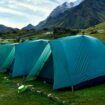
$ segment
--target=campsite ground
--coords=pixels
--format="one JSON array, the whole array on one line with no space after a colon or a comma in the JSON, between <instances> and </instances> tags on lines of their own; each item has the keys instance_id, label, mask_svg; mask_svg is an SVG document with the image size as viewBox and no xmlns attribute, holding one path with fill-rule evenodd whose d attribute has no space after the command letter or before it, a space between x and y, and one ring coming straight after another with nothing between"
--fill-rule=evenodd
<instances>
[{"instance_id":1,"label":"campsite ground","mask_svg":"<svg viewBox=\"0 0 105 105\"><path fill-rule=\"evenodd\" d=\"M4 73L0 73L0 105L63 105L61 102L64 102L64 105L100 105L105 105L105 84L104 84L97 86L89 88L87 88L80 90L72 92L70 90L56 91L52 90L52 86L48 84L44 83L40 81L33 81L29 82L24 80L25 79L19 78L15 78L15 79L10 77L6 74ZM23 93L19 94L18 95L17 88L18 88L17 84L33 85L33 90L28 90ZM48 94L52 94L54 98L56 96L59 101L55 100L52 99L47 96ZM40 94L35 92L34 90L42 91L42 92L46 94L46 95Z\"/></svg>"}]
</instances>

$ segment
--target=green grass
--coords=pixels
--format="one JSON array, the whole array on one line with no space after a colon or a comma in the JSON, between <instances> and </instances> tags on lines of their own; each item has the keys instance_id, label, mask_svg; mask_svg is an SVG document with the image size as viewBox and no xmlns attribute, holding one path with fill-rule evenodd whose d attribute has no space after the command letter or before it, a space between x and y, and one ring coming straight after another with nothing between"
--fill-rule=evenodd
<instances>
[{"instance_id":1,"label":"green grass","mask_svg":"<svg viewBox=\"0 0 105 105\"><path fill-rule=\"evenodd\" d=\"M53 90L51 85L43 83L44 82L38 81L32 81L28 82L24 80L21 78L12 78L7 75L8 74L0 73L0 105L60 105L58 101L52 100L46 96L39 94L33 91L29 90L21 94L18 94L17 89L18 88L17 83L22 84L29 85L33 85L35 90L39 90L45 92L47 94L51 94L55 97L57 97L61 100L59 101L65 101L65 104L63 105L105 105L105 84L99 85L100 86L96 86L89 88L87 88L80 90L72 92L70 91L72 90L56 91ZM8 79L8 80L3 78L7 77Z\"/></svg>"},{"instance_id":2,"label":"green grass","mask_svg":"<svg viewBox=\"0 0 105 105\"><path fill-rule=\"evenodd\" d=\"M18 79L16 80L15 78L14 80L12 79L7 80L3 78L6 76L3 74L1 74L0 77L0 105L57 105L57 103L51 100L50 100L46 97L41 96L37 94L35 94L30 91L28 91L22 94L18 94L17 90L18 86L15 84L19 82L20 84L20 81L24 81L22 79Z\"/></svg>"},{"instance_id":3,"label":"green grass","mask_svg":"<svg viewBox=\"0 0 105 105\"><path fill-rule=\"evenodd\" d=\"M105 22L98 24L92 27L90 27L87 29L82 30L84 33L85 31L85 34L95 37L99 39L105 43ZM95 32L97 33L94 33Z\"/></svg>"}]
</instances>

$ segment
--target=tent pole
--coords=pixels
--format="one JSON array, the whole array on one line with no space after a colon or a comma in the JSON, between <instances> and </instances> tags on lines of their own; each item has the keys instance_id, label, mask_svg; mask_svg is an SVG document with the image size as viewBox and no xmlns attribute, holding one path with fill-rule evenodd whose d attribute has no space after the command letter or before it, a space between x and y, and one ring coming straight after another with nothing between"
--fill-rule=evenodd
<instances>
[{"instance_id":1,"label":"tent pole","mask_svg":"<svg viewBox=\"0 0 105 105\"><path fill-rule=\"evenodd\" d=\"M71 90L72 88L72 92L74 92L74 87L72 85Z\"/></svg>"}]
</instances>

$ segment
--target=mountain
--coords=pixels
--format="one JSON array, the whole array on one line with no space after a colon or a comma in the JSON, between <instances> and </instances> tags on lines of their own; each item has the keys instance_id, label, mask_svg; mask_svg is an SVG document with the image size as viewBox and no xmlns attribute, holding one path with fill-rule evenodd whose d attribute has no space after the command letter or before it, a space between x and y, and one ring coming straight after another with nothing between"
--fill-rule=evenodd
<instances>
[{"instance_id":1,"label":"mountain","mask_svg":"<svg viewBox=\"0 0 105 105\"><path fill-rule=\"evenodd\" d=\"M84 0L77 0L78 1L67 3L69 2L64 2L63 4L59 6L54 9L46 20L40 22L36 27L37 29L41 29L46 23L49 18L55 18L66 11L67 10L76 6L80 4L81 2L82 1Z\"/></svg>"},{"instance_id":2,"label":"mountain","mask_svg":"<svg viewBox=\"0 0 105 105\"><path fill-rule=\"evenodd\" d=\"M54 9L51 13L49 17L56 17L62 13L63 13L67 10L80 4L81 0L79 0L75 2L69 2L71 3L65 2L61 5Z\"/></svg>"},{"instance_id":3,"label":"mountain","mask_svg":"<svg viewBox=\"0 0 105 105\"><path fill-rule=\"evenodd\" d=\"M0 31L5 30L12 30L13 28L5 26L6 25L0 25Z\"/></svg>"},{"instance_id":4,"label":"mountain","mask_svg":"<svg viewBox=\"0 0 105 105\"><path fill-rule=\"evenodd\" d=\"M80 29L82 29L87 28L91 26L93 26L99 23L104 22L105 22L105 0L83 0L80 4L75 6L71 8L69 8L62 13L61 13L55 17L49 16L44 22L38 23L40 24L35 27L41 29L46 28L61 27L69 28Z\"/></svg>"},{"instance_id":5,"label":"mountain","mask_svg":"<svg viewBox=\"0 0 105 105\"><path fill-rule=\"evenodd\" d=\"M36 27L31 24L28 25L22 28L23 29L27 30L36 29L34 28Z\"/></svg>"}]
</instances>

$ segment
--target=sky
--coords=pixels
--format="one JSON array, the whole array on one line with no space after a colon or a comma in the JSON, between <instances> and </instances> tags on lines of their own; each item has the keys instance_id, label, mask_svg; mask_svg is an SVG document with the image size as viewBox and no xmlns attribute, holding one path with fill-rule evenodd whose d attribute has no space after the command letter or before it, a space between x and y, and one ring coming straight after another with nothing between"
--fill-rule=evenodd
<instances>
[{"instance_id":1,"label":"sky","mask_svg":"<svg viewBox=\"0 0 105 105\"><path fill-rule=\"evenodd\" d=\"M37 25L39 22L45 19L46 19L53 9L57 7L59 5L67 1L68 2L72 2L77 0L0 0L0 24L17 28L21 28L29 24Z\"/></svg>"}]
</instances>

